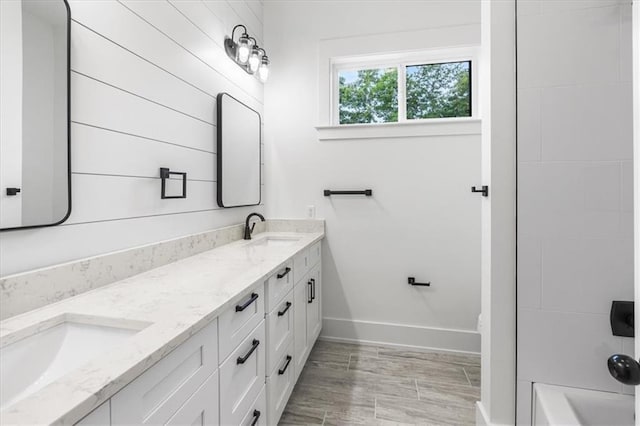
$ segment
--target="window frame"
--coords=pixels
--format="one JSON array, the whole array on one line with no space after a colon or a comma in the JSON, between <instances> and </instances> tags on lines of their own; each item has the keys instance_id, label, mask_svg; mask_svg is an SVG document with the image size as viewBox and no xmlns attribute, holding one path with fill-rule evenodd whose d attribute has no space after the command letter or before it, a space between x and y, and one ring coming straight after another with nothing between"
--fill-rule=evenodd
<instances>
[{"instance_id":1,"label":"window frame","mask_svg":"<svg viewBox=\"0 0 640 426\"><path fill-rule=\"evenodd\" d=\"M478 48L452 48L448 49L381 55L331 58L330 86L331 90L330 99L330 125L342 127L346 126L379 125L401 125L411 123L422 123L427 124L435 120L439 122L452 120L456 121L473 120L479 120L478 107L478 83L477 79L478 57ZM406 112L406 68L410 66L423 65L435 65L456 62L470 62L470 86L471 116L460 117L407 119ZM339 123L339 71L356 71L364 69L375 69L379 68L396 68L398 77L398 122L370 123L344 124Z\"/></svg>"}]
</instances>

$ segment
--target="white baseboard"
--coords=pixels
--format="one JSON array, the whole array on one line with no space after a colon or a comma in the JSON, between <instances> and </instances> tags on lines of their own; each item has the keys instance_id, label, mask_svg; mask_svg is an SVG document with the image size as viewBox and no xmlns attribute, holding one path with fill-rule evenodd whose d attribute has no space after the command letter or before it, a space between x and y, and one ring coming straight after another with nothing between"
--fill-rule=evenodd
<instances>
[{"instance_id":1,"label":"white baseboard","mask_svg":"<svg viewBox=\"0 0 640 426\"><path fill-rule=\"evenodd\" d=\"M483 401L476 401L476 426L514 426L513 424L497 423L493 423L491 422L482 402Z\"/></svg>"},{"instance_id":2,"label":"white baseboard","mask_svg":"<svg viewBox=\"0 0 640 426\"><path fill-rule=\"evenodd\" d=\"M475 331L436 328L407 325L332 318L324 318L320 338L326 340L353 342L386 346L398 346L426 350L432 350L476 354L480 354L480 334Z\"/></svg>"},{"instance_id":3,"label":"white baseboard","mask_svg":"<svg viewBox=\"0 0 640 426\"><path fill-rule=\"evenodd\" d=\"M476 404L476 426L490 426L491 424L489 421L487 414L481 401L477 401Z\"/></svg>"}]
</instances>

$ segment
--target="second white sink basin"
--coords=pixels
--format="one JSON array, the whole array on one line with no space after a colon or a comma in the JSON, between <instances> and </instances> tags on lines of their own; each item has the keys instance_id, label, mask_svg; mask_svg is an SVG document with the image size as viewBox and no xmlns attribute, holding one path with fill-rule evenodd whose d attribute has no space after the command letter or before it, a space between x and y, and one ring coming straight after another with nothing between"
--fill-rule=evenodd
<instances>
[{"instance_id":1,"label":"second white sink basin","mask_svg":"<svg viewBox=\"0 0 640 426\"><path fill-rule=\"evenodd\" d=\"M292 237L273 237L269 236L268 237L264 237L254 240L248 244L253 247L259 246L266 247L284 247L289 246L295 243L300 240L300 238Z\"/></svg>"},{"instance_id":2,"label":"second white sink basin","mask_svg":"<svg viewBox=\"0 0 640 426\"><path fill-rule=\"evenodd\" d=\"M91 324L69 321L65 321L4 347L0 349L0 409L3 409L39 390L131 336L137 333L141 329L133 329Z\"/></svg>"}]
</instances>

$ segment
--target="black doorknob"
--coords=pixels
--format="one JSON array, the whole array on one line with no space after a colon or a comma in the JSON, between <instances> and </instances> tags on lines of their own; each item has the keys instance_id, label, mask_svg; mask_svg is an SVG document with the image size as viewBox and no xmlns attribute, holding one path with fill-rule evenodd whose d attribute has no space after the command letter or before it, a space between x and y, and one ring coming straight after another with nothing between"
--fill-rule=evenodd
<instances>
[{"instance_id":1,"label":"black doorknob","mask_svg":"<svg viewBox=\"0 0 640 426\"><path fill-rule=\"evenodd\" d=\"M607 363L610 374L617 380L622 383L628 385L640 385L640 364L634 359L627 355L615 354L608 359Z\"/></svg>"}]
</instances>

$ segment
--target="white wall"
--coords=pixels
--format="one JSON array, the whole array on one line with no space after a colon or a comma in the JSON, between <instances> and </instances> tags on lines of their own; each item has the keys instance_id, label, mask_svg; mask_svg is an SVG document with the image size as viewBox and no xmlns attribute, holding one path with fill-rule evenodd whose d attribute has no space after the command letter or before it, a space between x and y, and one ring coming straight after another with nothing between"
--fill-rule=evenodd
<instances>
[{"instance_id":1,"label":"white wall","mask_svg":"<svg viewBox=\"0 0 640 426\"><path fill-rule=\"evenodd\" d=\"M631 3L627 1L524 1L518 0L518 400L519 423L529 422L531 381L619 392L624 388L608 374L605 361L612 353L633 353L633 339L612 336L609 315L612 300L633 300L633 211L631 23Z\"/></svg>"},{"instance_id":2,"label":"white wall","mask_svg":"<svg viewBox=\"0 0 640 426\"><path fill-rule=\"evenodd\" d=\"M219 210L216 203L215 162L215 96L220 92L228 92L262 113L263 109L263 86L228 59L222 47L224 36L229 34L234 24L243 23L262 40L262 3L257 1L100 1L77 0L70 2L72 15L71 42L72 167L73 203L72 215L66 223L58 227L0 233L0 273L4 275L188 234L239 222L250 212L262 207ZM188 199L160 200L159 167L189 172Z\"/></svg>"},{"instance_id":3,"label":"white wall","mask_svg":"<svg viewBox=\"0 0 640 426\"><path fill-rule=\"evenodd\" d=\"M320 103L319 49L330 41L335 46L359 43L367 54L405 49L408 45L392 46L390 40L402 39L397 35L433 28L441 29L451 38L412 40L411 48L457 47L461 39L479 45L480 1L366 2L362 1L322 2L266 1L265 6L265 41L272 64L270 79L265 88L267 162L272 165L266 173L267 214L274 217L305 217L308 206L315 205L317 216L326 219L327 236L323 256L324 336L458 350L479 351L479 337L475 330L480 306L480 196L471 194L469 186L480 184L480 148L479 125L476 134L386 139L319 141L317 129ZM373 188L373 197L323 197L322 189L360 189ZM408 275L433 282L431 288L413 288L406 283Z\"/></svg>"}]
</instances>

